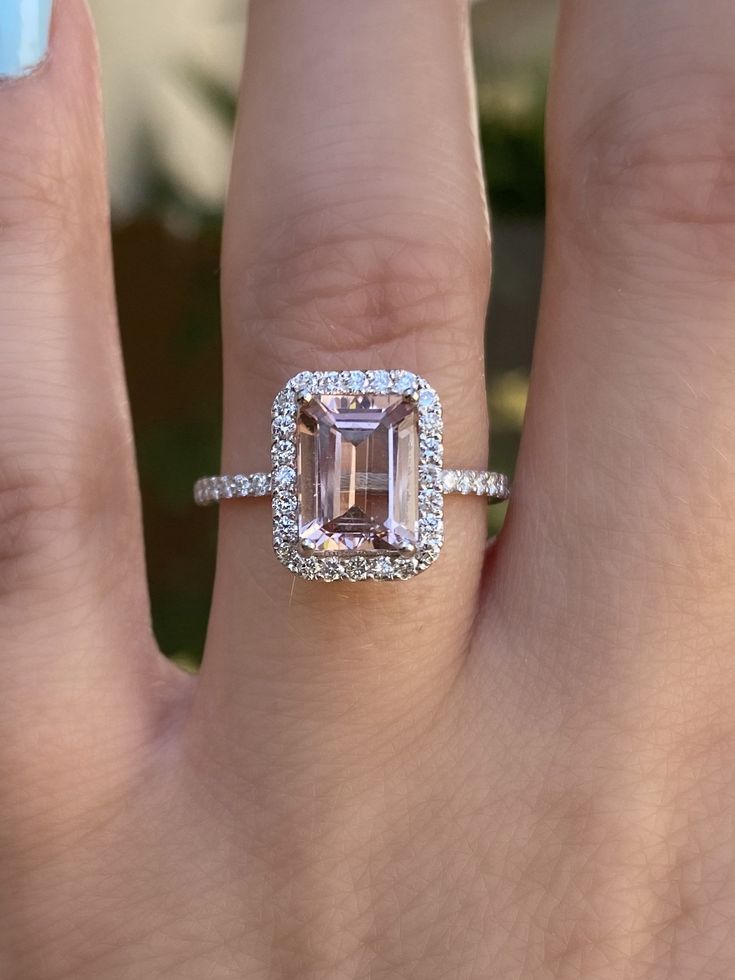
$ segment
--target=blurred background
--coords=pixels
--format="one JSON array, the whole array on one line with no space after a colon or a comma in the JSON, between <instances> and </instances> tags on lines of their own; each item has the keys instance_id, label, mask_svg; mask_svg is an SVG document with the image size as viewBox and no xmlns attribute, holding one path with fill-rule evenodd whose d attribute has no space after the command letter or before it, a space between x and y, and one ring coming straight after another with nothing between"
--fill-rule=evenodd
<instances>
[{"instance_id":1,"label":"blurred background","mask_svg":"<svg viewBox=\"0 0 735 980\"><path fill-rule=\"evenodd\" d=\"M195 666L202 653L214 567L216 512L194 510L190 490L195 477L218 469L220 422L219 242L237 84L245 34L245 0L90 0L100 37L113 208L114 246L121 325L141 477L154 625L163 650L183 664ZM478 0L473 6L474 42L482 142L493 215L494 284L487 325L488 395L493 421L492 466L512 473L524 410L539 291L544 216L543 107L558 0ZM503 508L491 509L491 534L502 522Z\"/></svg>"}]
</instances>

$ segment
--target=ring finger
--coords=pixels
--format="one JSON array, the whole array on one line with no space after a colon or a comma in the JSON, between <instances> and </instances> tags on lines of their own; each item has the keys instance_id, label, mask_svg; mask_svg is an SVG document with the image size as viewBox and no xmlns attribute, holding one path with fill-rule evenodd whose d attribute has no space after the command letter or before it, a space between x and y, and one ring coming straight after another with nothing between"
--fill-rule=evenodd
<instances>
[{"instance_id":1,"label":"ring finger","mask_svg":"<svg viewBox=\"0 0 735 980\"><path fill-rule=\"evenodd\" d=\"M225 415L223 465L225 473L268 468L271 400L288 379L302 369L407 368L426 377L443 399L445 423L445 466L485 467L487 440L483 361L483 331L489 269L488 230L474 124L466 3L441 0L322 0L254 0L251 13L224 248ZM298 691L298 711L321 718L343 716L346 694L355 686L361 693L350 719L364 710L377 726L419 694L430 698L453 675L471 627L484 548L485 507L481 499L449 500L446 513L447 541L438 564L413 581L390 583L321 583L294 579L273 559L268 502L231 500L222 505L217 581L199 707L242 728L260 726L276 702Z\"/></svg>"}]
</instances>

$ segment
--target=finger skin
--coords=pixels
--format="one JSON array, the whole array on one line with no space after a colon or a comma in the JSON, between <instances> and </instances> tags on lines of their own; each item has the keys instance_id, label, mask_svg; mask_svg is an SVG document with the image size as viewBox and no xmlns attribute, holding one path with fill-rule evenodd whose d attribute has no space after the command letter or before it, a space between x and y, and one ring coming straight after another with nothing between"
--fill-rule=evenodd
<instances>
[{"instance_id":1,"label":"finger skin","mask_svg":"<svg viewBox=\"0 0 735 980\"><path fill-rule=\"evenodd\" d=\"M322 671L307 645L269 650L270 659L248 660L249 675L230 671L231 703L211 701L208 765L192 766L174 739L159 741L158 765L140 764L135 778L80 819L70 812L69 792L49 794L48 779L0 810L0 844L13 817L22 829L10 854L0 853L0 973L9 980L145 980L153 977L342 980L706 980L733 978L733 719L714 698L697 732L680 725L682 714L659 710L645 716L646 698L632 657L611 677L591 643L598 620L565 621L577 598L541 591L537 577L513 584L532 593L536 618L501 636L507 669L456 685L433 716L417 719L417 701L403 698L403 730L396 724L370 694L390 694L397 675L386 655L386 683L369 685L370 673L349 672L338 650ZM640 666L657 660L656 635L652 631L619 635ZM564 566L552 569L546 552L556 541L551 529L532 554L551 573L570 573ZM570 648L587 655L576 674L560 669ZM577 575L588 589L603 573L588 561ZM598 670L597 686L579 698L579 678L589 679L588 661ZM255 614L243 625L241 637L265 631ZM522 497L511 529L516 541L527 504ZM222 735L236 743L237 779ZM274 690L275 671L289 672L291 683ZM258 592L261 616L268 617L269 590ZM508 696L510 674L528 681ZM640 578L641 610L651 598ZM233 727L233 706L242 712L243 726ZM503 557L495 566L504 576L511 567ZM45 805L46 821L27 819ZM256 600L233 591L232 603ZM607 33L603 22L585 40ZM124 755L108 764L118 774ZM540 636L548 660L538 658ZM352 644L354 661L366 651ZM331 692L323 675L332 667ZM352 640L362 623L343 634Z\"/></svg>"},{"instance_id":2,"label":"finger skin","mask_svg":"<svg viewBox=\"0 0 735 980\"><path fill-rule=\"evenodd\" d=\"M544 291L531 394L512 511L495 568L514 589L489 615L522 626L535 616L531 638L544 662L544 637L560 631L570 640L566 661L571 683L594 681L600 670L642 671L642 682L681 697L679 682L671 688L661 674L675 672L689 691L695 675L703 698L731 689L730 653L735 627L735 534L733 530L735 475L735 334L731 323L735 301L734 148L733 137L735 9L729 2L570 2L564 3L549 107L548 146L550 209ZM638 662L634 638L645 634L651 650L645 662Z\"/></svg>"},{"instance_id":3,"label":"finger skin","mask_svg":"<svg viewBox=\"0 0 735 980\"><path fill-rule=\"evenodd\" d=\"M56 772L60 758L81 758L91 766L96 750L146 718L143 695L160 669L152 655L131 432L117 337L111 268L108 213L95 38L86 8L80 0L59 0L54 13L49 57L28 77L0 82L0 658L4 676L0 724L0 752L13 762L14 778L38 778L39 768Z\"/></svg>"},{"instance_id":4,"label":"finger skin","mask_svg":"<svg viewBox=\"0 0 735 980\"><path fill-rule=\"evenodd\" d=\"M474 122L465 4L443 0L347 0L270 0L252 3L223 255L225 375L223 470L261 470L269 458L271 402L288 378L303 369L402 367L419 371L433 383L444 401L446 465L486 465L487 437L483 366L483 327L488 285L488 231ZM257 700L263 711L277 692L301 690L305 712L324 711L318 691L325 690L330 712L343 712L341 686L355 684L391 712L411 695L431 698L455 672L471 629L485 537L486 505L482 500L465 498L447 503L445 548L436 565L410 583L325 584L296 581L273 558L268 504L255 501L222 506L217 581L201 693L202 711L232 711L239 732L249 715L242 703L255 697L256 676L263 682Z\"/></svg>"}]
</instances>

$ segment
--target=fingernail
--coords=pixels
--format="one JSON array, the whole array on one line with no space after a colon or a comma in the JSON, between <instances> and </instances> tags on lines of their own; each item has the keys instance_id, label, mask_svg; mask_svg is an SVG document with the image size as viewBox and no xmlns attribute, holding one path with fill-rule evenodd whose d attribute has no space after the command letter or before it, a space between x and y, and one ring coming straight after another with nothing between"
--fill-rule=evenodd
<instances>
[{"instance_id":1,"label":"fingernail","mask_svg":"<svg viewBox=\"0 0 735 980\"><path fill-rule=\"evenodd\" d=\"M51 16L52 0L0 0L0 76L11 77L19 77L31 70L44 58L47 50Z\"/></svg>"}]
</instances>

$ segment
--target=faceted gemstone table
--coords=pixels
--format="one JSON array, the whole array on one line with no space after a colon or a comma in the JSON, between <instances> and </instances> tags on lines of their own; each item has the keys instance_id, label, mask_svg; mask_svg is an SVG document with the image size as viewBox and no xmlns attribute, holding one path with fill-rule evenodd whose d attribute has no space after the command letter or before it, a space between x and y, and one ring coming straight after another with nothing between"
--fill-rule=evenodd
<instances>
[{"instance_id":1,"label":"faceted gemstone table","mask_svg":"<svg viewBox=\"0 0 735 980\"><path fill-rule=\"evenodd\" d=\"M331 394L309 396L299 407L297 426L298 521L300 546L305 553L344 552L376 552L407 555L415 551L418 540L418 476L419 452L418 408L415 402L396 394Z\"/></svg>"}]
</instances>

